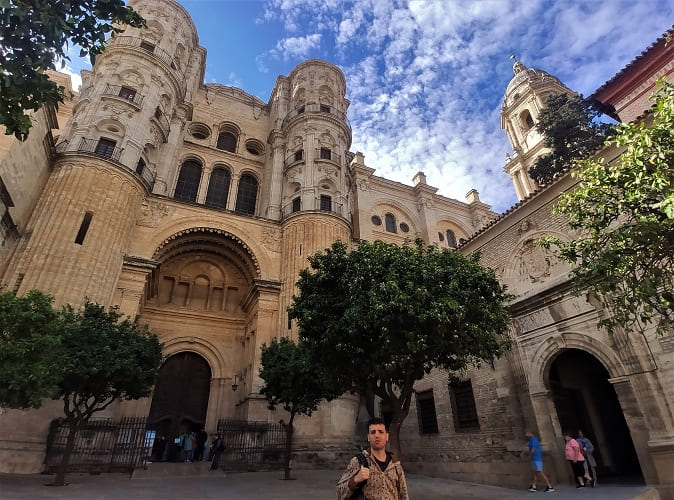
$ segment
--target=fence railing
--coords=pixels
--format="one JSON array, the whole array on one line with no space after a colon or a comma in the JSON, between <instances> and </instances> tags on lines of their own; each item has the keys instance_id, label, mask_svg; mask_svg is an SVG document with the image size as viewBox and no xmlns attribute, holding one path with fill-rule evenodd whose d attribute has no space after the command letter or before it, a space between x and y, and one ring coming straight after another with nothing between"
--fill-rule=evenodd
<instances>
[{"instance_id":1,"label":"fence railing","mask_svg":"<svg viewBox=\"0 0 674 500\"><path fill-rule=\"evenodd\" d=\"M282 469L284 465L287 435L285 426L279 423L248 421L229 419L219 419L217 426L217 431L223 438L224 449L215 459L217 467L227 470L257 471L266 470L275 470Z\"/></svg>"},{"instance_id":2,"label":"fence railing","mask_svg":"<svg viewBox=\"0 0 674 500\"><path fill-rule=\"evenodd\" d=\"M343 217L343 204L332 201L327 201L324 199L319 198L315 198L315 210L328 212L337 214Z\"/></svg>"},{"instance_id":3,"label":"fence railing","mask_svg":"<svg viewBox=\"0 0 674 500\"><path fill-rule=\"evenodd\" d=\"M167 138L170 131L170 123L164 111L158 106L157 106L153 115L152 115L162 129Z\"/></svg>"},{"instance_id":4,"label":"fence railing","mask_svg":"<svg viewBox=\"0 0 674 500\"><path fill-rule=\"evenodd\" d=\"M341 160L341 156L328 149L324 148L316 148L315 159L319 160L323 160L330 161L336 164L341 165L340 160Z\"/></svg>"},{"instance_id":5,"label":"fence railing","mask_svg":"<svg viewBox=\"0 0 674 500\"><path fill-rule=\"evenodd\" d=\"M304 150L299 150L297 151L292 153L287 157L284 160L284 168L286 168L290 165L297 162L306 160L305 159L305 155Z\"/></svg>"},{"instance_id":6,"label":"fence railing","mask_svg":"<svg viewBox=\"0 0 674 500\"><path fill-rule=\"evenodd\" d=\"M335 117L339 120L345 123L350 132L352 129L346 114L334 108L334 107L323 104L314 103L310 103L299 106L288 113L282 121L282 128L285 128L289 121L299 115L304 114L331 115Z\"/></svg>"},{"instance_id":7,"label":"fence railing","mask_svg":"<svg viewBox=\"0 0 674 500\"><path fill-rule=\"evenodd\" d=\"M308 209L301 201L297 204L294 204L292 200L281 208L281 218L283 219L294 213L306 210L312 210L326 212L338 215L342 217L346 217L344 214L344 206L343 204L319 198L315 198L313 204L310 203Z\"/></svg>"},{"instance_id":8,"label":"fence railing","mask_svg":"<svg viewBox=\"0 0 674 500\"><path fill-rule=\"evenodd\" d=\"M139 107L142 106L144 96L139 94L134 91L129 93L126 88L121 86L107 84L103 92L103 95L113 96L121 98L134 104Z\"/></svg>"},{"instance_id":9,"label":"fence railing","mask_svg":"<svg viewBox=\"0 0 674 500\"><path fill-rule=\"evenodd\" d=\"M110 147L95 139L90 139L82 138L77 150L79 152L83 152L106 158L119 162L121 155L123 152L123 148L117 147Z\"/></svg>"},{"instance_id":10,"label":"fence railing","mask_svg":"<svg viewBox=\"0 0 674 500\"><path fill-rule=\"evenodd\" d=\"M156 175L145 165L142 169L137 166L131 167L121 162L121 156L124 150L123 148L114 147L110 147L104 144L100 145L100 140L81 138L80 142L76 150L68 150L69 146L68 141L63 141L57 144L55 149L57 154L87 153L114 161L118 166L131 171L138 175L149 191L153 190Z\"/></svg>"},{"instance_id":11,"label":"fence railing","mask_svg":"<svg viewBox=\"0 0 674 500\"><path fill-rule=\"evenodd\" d=\"M146 439L146 417L128 417L115 420L108 418L93 418L83 427L77 433L67 469L68 472L131 472L143 462L150 453L151 444ZM51 424L48 436L45 464L48 472L53 472L60 466L69 433L69 428L64 419L55 419Z\"/></svg>"}]
</instances>

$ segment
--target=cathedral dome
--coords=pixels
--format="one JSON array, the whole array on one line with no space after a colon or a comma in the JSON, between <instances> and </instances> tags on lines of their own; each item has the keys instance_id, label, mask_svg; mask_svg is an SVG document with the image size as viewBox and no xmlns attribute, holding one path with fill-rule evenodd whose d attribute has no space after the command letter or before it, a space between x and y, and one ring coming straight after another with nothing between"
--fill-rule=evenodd
<instances>
[{"instance_id":1,"label":"cathedral dome","mask_svg":"<svg viewBox=\"0 0 674 500\"><path fill-rule=\"evenodd\" d=\"M527 91L531 87L536 87L544 84L548 84L554 82L561 86L564 86L557 78L540 69L528 68L520 61L516 61L513 66L514 77L511 80L506 89L504 101L504 104L509 104Z\"/></svg>"}]
</instances>

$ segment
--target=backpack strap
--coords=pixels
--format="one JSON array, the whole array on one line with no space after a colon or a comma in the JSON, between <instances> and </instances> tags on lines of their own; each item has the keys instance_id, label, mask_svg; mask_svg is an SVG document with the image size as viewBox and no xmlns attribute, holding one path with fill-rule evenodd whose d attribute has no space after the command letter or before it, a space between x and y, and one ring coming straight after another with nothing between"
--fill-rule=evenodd
<instances>
[{"instance_id":1,"label":"backpack strap","mask_svg":"<svg viewBox=\"0 0 674 500\"><path fill-rule=\"evenodd\" d=\"M348 498L355 499L363 498L363 489L367 483L367 479L357 485L351 496ZM359 463L362 467L369 468L369 463L367 457L364 452L359 452L355 457Z\"/></svg>"}]
</instances>

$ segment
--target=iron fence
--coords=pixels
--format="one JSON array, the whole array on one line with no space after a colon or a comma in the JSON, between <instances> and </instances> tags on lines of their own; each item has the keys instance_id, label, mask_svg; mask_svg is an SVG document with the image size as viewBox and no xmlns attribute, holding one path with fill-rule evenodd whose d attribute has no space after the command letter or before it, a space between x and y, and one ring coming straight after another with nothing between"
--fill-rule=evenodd
<instances>
[{"instance_id":1,"label":"iron fence","mask_svg":"<svg viewBox=\"0 0 674 500\"><path fill-rule=\"evenodd\" d=\"M287 435L285 426L279 423L272 423L261 421L247 421L228 419L219 419L216 431L223 437L224 450L217 459L217 467L226 470L252 471L275 470L284 468Z\"/></svg>"},{"instance_id":2,"label":"iron fence","mask_svg":"<svg viewBox=\"0 0 674 500\"><path fill-rule=\"evenodd\" d=\"M145 417L127 417L116 420L105 418L93 418L83 427L77 433L74 446L70 456L67 472L89 472L93 473L106 472L131 472L144 461L150 453L150 444L146 439L146 432L147 422ZM47 442L47 449L45 463L47 472L55 472L61 463L69 434L69 428L64 419L55 419L51 424Z\"/></svg>"}]
</instances>

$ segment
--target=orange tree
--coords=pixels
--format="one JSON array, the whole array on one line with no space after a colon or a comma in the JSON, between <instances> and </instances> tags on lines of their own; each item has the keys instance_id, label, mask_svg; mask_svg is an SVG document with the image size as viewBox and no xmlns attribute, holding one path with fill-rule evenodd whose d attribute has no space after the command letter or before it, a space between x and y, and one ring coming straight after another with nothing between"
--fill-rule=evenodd
<instances>
[{"instance_id":1,"label":"orange tree","mask_svg":"<svg viewBox=\"0 0 674 500\"><path fill-rule=\"evenodd\" d=\"M290 317L297 320L301 341L306 343L315 365L323 367L325 377L338 392L355 391L363 393L371 391L392 409L390 435L392 450L400 456L400 428L409 411L414 385L434 368L456 371L481 362L490 362L504 353L510 344L507 334L510 318L504 304L510 298L492 270L479 264L479 254L467 258L458 252L427 245L418 240L401 246L379 242L362 242L350 253L343 242L335 242L332 247L309 258L310 268L303 270L297 284L299 292L289 310Z\"/></svg>"},{"instance_id":2,"label":"orange tree","mask_svg":"<svg viewBox=\"0 0 674 500\"><path fill-rule=\"evenodd\" d=\"M48 78L45 71L57 69L55 62L68 60L67 43L73 43L81 46L80 57L90 54L93 63L96 54L102 52L107 33L123 31L118 24L126 24L137 27L146 25L144 20L121 0L0 0L0 124L5 125L7 134L14 134L20 141L25 139L32 125L30 117L25 111L38 109L44 105L58 106L64 97L64 89Z\"/></svg>"}]
</instances>

